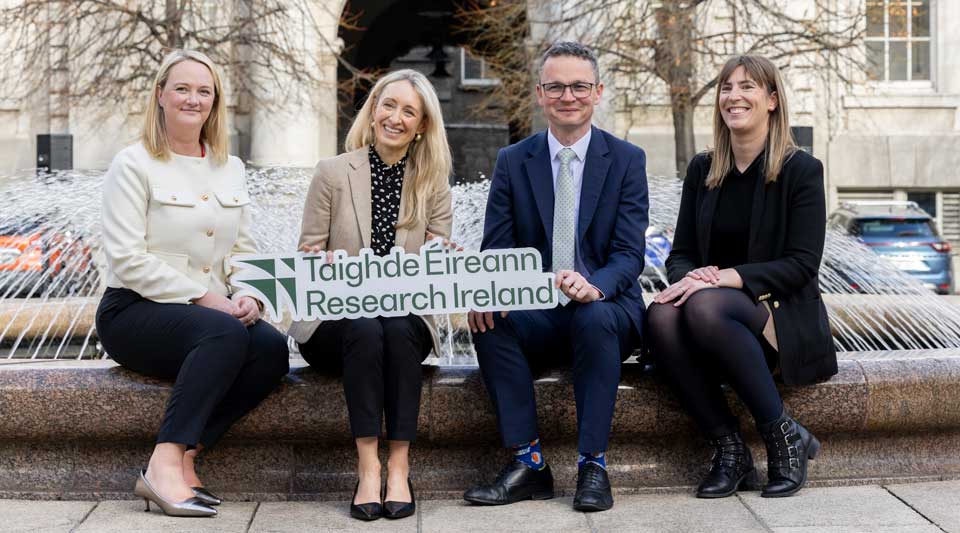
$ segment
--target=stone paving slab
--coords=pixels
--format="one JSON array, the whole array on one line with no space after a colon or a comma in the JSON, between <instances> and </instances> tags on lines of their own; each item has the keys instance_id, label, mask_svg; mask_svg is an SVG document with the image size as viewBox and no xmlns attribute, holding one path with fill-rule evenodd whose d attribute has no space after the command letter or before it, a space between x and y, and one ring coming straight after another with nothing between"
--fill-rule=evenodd
<instances>
[{"instance_id":1,"label":"stone paving slab","mask_svg":"<svg viewBox=\"0 0 960 533\"><path fill-rule=\"evenodd\" d=\"M890 485L885 488L909 505L916 511L944 530L951 533L960 533L960 481L950 481L895 485Z\"/></svg>"},{"instance_id":2,"label":"stone paving slab","mask_svg":"<svg viewBox=\"0 0 960 533\"><path fill-rule=\"evenodd\" d=\"M352 518L349 514L347 502L279 502L277 503L261 503L249 528L249 533L268 533L322 531L361 531L368 532L386 531L397 532L418 532L418 521L416 516L400 520L389 521L384 519L364 523Z\"/></svg>"},{"instance_id":3,"label":"stone paving slab","mask_svg":"<svg viewBox=\"0 0 960 533\"><path fill-rule=\"evenodd\" d=\"M674 531L688 533L704 532L709 533L724 531L743 533L768 531L737 498L710 499L697 499L691 494L667 494L665 495L648 495L622 496L617 498L614 508L606 512L590 514L588 517L595 531L604 532L618 531L636 533Z\"/></svg>"},{"instance_id":4,"label":"stone paving slab","mask_svg":"<svg viewBox=\"0 0 960 533\"><path fill-rule=\"evenodd\" d=\"M875 525L867 526L842 526L824 527L820 526L800 527L774 528L770 529L775 533L942 533L941 529L931 524L924 525L896 526L879 526Z\"/></svg>"},{"instance_id":5,"label":"stone paving slab","mask_svg":"<svg viewBox=\"0 0 960 533\"><path fill-rule=\"evenodd\" d=\"M359 522L349 517L347 502L311 502L225 503L215 518L172 518L163 516L157 509L145 514L141 500L92 502L0 500L0 532L179 532L246 532L269 533L315 531L480 532L675 532L719 531L793 533L960 533L960 480L884 486L808 487L790 499L761 499L758 492L746 492L720 500L698 500L691 493L616 495L616 506L609 512L584 514L573 511L570 497L498 507L476 507L459 500L431 500L418 502L418 516L396 521Z\"/></svg>"},{"instance_id":6,"label":"stone paving slab","mask_svg":"<svg viewBox=\"0 0 960 533\"><path fill-rule=\"evenodd\" d=\"M227 502L218 507L219 514L214 517L186 518L165 517L156 506L151 504L151 513L144 512L144 500L102 501L76 531L80 533L112 533L147 532L179 533L208 532L225 532L234 533L246 531L258 503L237 503Z\"/></svg>"},{"instance_id":7,"label":"stone paving slab","mask_svg":"<svg viewBox=\"0 0 960 533\"><path fill-rule=\"evenodd\" d=\"M420 504L421 532L426 533L455 531L485 533L493 531L506 533L567 532L576 532L589 533L591 528L586 515L572 510L572 497L566 497L543 501L527 501L505 506L474 506L462 501L427 501Z\"/></svg>"},{"instance_id":8,"label":"stone paving slab","mask_svg":"<svg viewBox=\"0 0 960 533\"><path fill-rule=\"evenodd\" d=\"M68 501L34 501L0 500L0 531L7 532L41 532L45 533L68 532L78 525L96 504L96 502Z\"/></svg>"},{"instance_id":9,"label":"stone paving slab","mask_svg":"<svg viewBox=\"0 0 960 533\"><path fill-rule=\"evenodd\" d=\"M775 531L779 528L813 527L819 530L830 527L845 531L875 531L880 527L892 527L921 528L931 525L929 521L915 512L881 486L860 486L856 487L834 487L803 490L789 498L761 498L759 492L738 492L739 499L768 527Z\"/></svg>"}]
</instances>

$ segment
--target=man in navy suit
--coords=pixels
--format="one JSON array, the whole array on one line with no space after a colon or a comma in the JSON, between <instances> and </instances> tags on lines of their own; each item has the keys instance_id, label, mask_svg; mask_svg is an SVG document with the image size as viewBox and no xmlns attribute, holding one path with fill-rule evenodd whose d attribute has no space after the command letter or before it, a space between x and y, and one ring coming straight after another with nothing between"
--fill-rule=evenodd
<instances>
[{"instance_id":1,"label":"man in navy suit","mask_svg":"<svg viewBox=\"0 0 960 533\"><path fill-rule=\"evenodd\" d=\"M572 360L578 428L578 477L574 508L583 511L607 510L613 506L605 456L620 376L620 365L640 342L644 308L638 278L643 268L648 202L644 151L590 124L603 91L595 55L579 43L563 42L553 45L541 59L536 96L550 128L499 151L492 179L485 217L482 249L533 247L541 252L545 270L555 271L561 302L555 309L502 313L471 312L468 317L483 377L496 412L503 444L514 449L514 457L492 484L472 488L463 495L468 502L484 505L506 504L525 499L544 499L553 497L553 477L541 450L537 426L534 389L530 361Z\"/></svg>"}]
</instances>

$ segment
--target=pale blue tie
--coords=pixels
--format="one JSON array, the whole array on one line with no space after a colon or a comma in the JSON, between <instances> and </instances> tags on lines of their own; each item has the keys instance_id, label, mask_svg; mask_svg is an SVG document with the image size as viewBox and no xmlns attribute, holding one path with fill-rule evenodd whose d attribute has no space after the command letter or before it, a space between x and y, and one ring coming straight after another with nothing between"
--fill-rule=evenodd
<instances>
[{"instance_id":1,"label":"pale blue tie","mask_svg":"<svg viewBox=\"0 0 960 533\"><path fill-rule=\"evenodd\" d=\"M559 173L556 178L552 243L552 269L554 273L564 270L573 270L575 265L575 237L576 223L575 219L576 203L576 193L573 173L570 164L573 159L577 157L573 150L565 147L560 150L557 156L560 161ZM565 306L571 299L562 293L558 296L560 304Z\"/></svg>"}]
</instances>

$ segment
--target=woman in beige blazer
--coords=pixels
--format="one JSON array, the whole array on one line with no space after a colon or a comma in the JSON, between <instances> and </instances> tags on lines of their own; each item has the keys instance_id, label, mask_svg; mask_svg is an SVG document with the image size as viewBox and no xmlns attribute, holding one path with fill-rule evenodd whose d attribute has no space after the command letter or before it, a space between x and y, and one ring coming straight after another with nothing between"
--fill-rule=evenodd
<instances>
[{"instance_id":1,"label":"woman in beige blazer","mask_svg":"<svg viewBox=\"0 0 960 533\"><path fill-rule=\"evenodd\" d=\"M232 254L257 253L251 234L251 215L243 162L228 155L225 105L219 72L205 54L180 49L165 57L149 99L141 141L118 152L104 178L102 220L105 253L108 267L107 288L96 312L97 335L110 357L128 370L175 381L153 453L137 480L135 494L158 505L165 514L180 516L213 516L220 500L204 489L193 467L197 451L212 446L234 422L251 410L276 387L287 372L289 355L284 335L259 319L260 307L255 299L232 290L227 261Z\"/></svg>"},{"instance_id":2,"label":"woman in beige blazer","mask_svg":"<svg viewBox=\"0 0 960 533\"><path fill-rule=\"evenodd\" d=\"M381 256L397 245L416 254L429 234L449 238L452 222L450 188L451 158L437 95L427 78L414 70L400 70L386 75L375 84L346 136L347 153L319 162L307 196L299 244L304 251L341 250L356 256L362 248L371 248ZM288 332L299 344L304 359L313 366L341 370L351 426L358 452L358 481L351 507L351 515L358 519L400 518L414 514L415 500L409 478L408 446L416 435L422 378L421 364L432 349L439 350L433 318L410 315L402 317L381 317L295 323ZM378 456L378 444L384 412L390 450L385 495L381 500L381 467Z\"/></svg>"}]
</instances>

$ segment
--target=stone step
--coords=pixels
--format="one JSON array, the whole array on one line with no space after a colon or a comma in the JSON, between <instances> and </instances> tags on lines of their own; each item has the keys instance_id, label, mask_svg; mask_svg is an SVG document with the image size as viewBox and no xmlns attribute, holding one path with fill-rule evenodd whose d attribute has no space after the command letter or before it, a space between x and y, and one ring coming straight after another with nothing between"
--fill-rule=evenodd
<instances>
[{"instance_id":1,"label":"stone step","mask_svg":"<svg viewBox=\"0 0 960 533\"><path fill-rule=\"evenodd\" d=\"M0 364L0 497L57 498L104 498L129 496L137 470L147 461L171 384L133 374L108 361L15 361ZM848 352L841 354L839 374L825 383L782 390L789 409L822 440L824 447L809 471L814 484L842 484L875 480L936 479L960 475L960 349L916 352ZM340 380L309 369L297 362L278 391L232 429L221 444L206 455L201 467L206 484L231 497L258 501L345 498L353 488L355 457ZM498 445L495 420L477 368L426 367L418 439L413 448L414 483L425 496L454 497L473 482L492 478L507 457ZM710 456L671 393L640 365L626 364L619 392L609 451L612 481L622 492L695 484ZM536 381L541 437L561 491L569 491L575 483L576 420L570 372L555 369ZM759 463L766 457L747 416L731 395Z\"/></svg>"}]
</instances>

